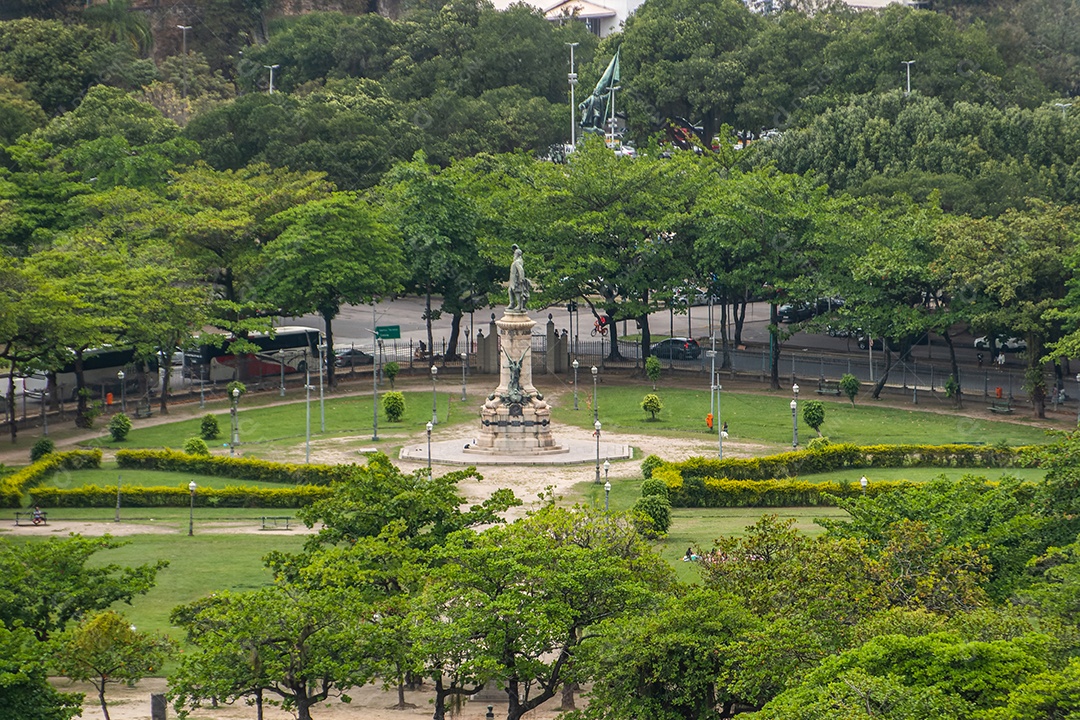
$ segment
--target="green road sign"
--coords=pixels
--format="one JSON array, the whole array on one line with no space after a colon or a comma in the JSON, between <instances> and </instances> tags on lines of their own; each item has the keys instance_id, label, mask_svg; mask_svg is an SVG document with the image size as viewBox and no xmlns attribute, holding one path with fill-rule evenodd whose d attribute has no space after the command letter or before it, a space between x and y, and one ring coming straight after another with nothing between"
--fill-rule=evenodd
<instances>
[{"instance_id":1,"label":"green road sign","mask_svg":"<svg viewBox=\"0 0 1080 720\"><path fill-rule=\"evenodd\" d=\"M376 326L376 337L379 339L400 339L400 325L392 325L390 326Z\"/></svg>"}]
</instances>

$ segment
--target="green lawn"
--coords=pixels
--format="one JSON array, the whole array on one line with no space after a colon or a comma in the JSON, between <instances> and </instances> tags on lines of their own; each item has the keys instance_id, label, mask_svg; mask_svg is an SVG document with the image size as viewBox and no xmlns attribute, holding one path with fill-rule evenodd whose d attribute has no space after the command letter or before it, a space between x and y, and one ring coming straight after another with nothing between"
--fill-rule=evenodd
<instances>
[{"instance_id":1,"label":"green lawn","mask_svg":"<svg viewBox=\"0 0 1080 720\"><path fill-rule=\"evenodd\" d=\"M378 442L372 442L373 418L372 397L364 396L325 399L326 432L322 434L319 404L316 397L311 401L311 429L313 442L331 437L362 436L366 447L375 447L389 454L414 432L422 431L432 414L432 396L430 392L406 392L406 415L399 423L388 423L380 410ZM306 431L306 402L264 407L246 407L242 400L238 414L240 451L243 455L273 459L275 454L286 447L292 448L304 442ZM114 442L106 435L89 442L88 445L111 449L136 448L181 447L186 439L198 436L202 417L210 413L219 420L220 436L215 440L207 441L211 447L228 447L231 424L229 409L220 405L203 413L172 423L141 427L137 424L124 442ZM478 394L462 404L459 391L453 393L440 393L438 397L440 427L474 421L480 401Z\"/></svg>"},{"instance_id":2,"label":"green lawn","mask_svg":"<svg viewBox=\"0 0 1080 720\"><path fill-rule=\"evenodd\" d=\"M973 418L940 412L900 409L860 402L853 408L850 403L825 399L826 419L821 431L833 441L867 444L978 442L989 444L1002 442L1012 445L1044 443L1049 439L1042 429L1017 422ZM662 380L656 391L665 406L655 422L639 406L644 395L652 391L649 385L601 387L598 391L599 418L605 430L664 435L692 433L709 436L705 421L710 405L709 389L689 389L665 385ZM790 447L792 436L791 395L762 392L723 392L721 396L721 419L729 424L730 439L763 443L779 448ZM591 401L591 389L583 387L578 412L565 400L554 408L553 417L561 422L586 428L594 422L586 400ZM800 441L804 444L816 435L803 421L799 410ZM820 399L814 394L799 400Z\"/></svg>"},{"instance_id":3,"label":"green lawn","mask_svg":"<svg viewBox=\"0 0 1080 720\"><path fill-rule=\"evenodd\" d=\"M99 469L59 471L45 482L48 486L60 488L74 488L86 485L107 486L114 486L118 484L122 487L136 486L145 487L180 487L187 488L189 482L194 479L200 487L221 489L230 486L249 486L275 488L284 487L281 483L260 482L225 478L193 475L189 473L171 472L137 469L121 469L113 462L107 462Z\"/></svg>"}]
</instances>

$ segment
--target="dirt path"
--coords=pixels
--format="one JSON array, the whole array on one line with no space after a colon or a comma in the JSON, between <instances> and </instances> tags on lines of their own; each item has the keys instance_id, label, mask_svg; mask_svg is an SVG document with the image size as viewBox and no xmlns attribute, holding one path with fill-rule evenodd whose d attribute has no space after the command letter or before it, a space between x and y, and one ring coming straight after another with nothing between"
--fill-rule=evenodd
<instances>
[{"instance_id":1,"label":"dirt path","mask_svg":"<svg viewBox=\"0 0 1080 720\"><path fill-rule=\"evenodd\" d=\"M419 720L433 717L432 690L407 691L405 699L409 707L397 709L397 691L383 691L377 685L351 689L348 693L352 701L347 704L335 698L312 709L313 720ZM122 684L110 686L106 693L111 720L147 720L151 715L151 694L163 694L167 690L165 680L160 678L148 678L131 687ZM256 716L256 710L241 702L235 704L192 711L188 717L192 720L253 720ZM81 720L104 720L94 687L86 684L73 684L61 678L52 681L61 691L86 693ZM494 705L494 717L505 717L506 703L495 699L478 699L467 702L456 716L456 720L484 720L488 705ZM556 698L526 716L531 720L550 720L558 716L560 700ZM264 720L293 720L295 715L273 707L264 706ZM169 705L166 718L175 718L176 714ZM581 708L586 704L579 697L577 704Z\"/></svg>"}]
</instances>

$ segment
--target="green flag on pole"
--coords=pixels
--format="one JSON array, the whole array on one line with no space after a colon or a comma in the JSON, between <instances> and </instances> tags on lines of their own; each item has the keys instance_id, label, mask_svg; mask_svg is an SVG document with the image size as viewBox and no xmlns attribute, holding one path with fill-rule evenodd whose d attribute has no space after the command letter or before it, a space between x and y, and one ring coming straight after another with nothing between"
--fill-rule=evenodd
<instances>
[{"instance_id":1,"label":"green flag on pole","mask_svg":"<svg viewBox=\"0 0 1080 720\"><path fill-rule=\"evenodd\" d=\"M604 133L606 124L610 115L610 103L612 99L612 89L620 84L620 47L614 55L591 95L578 105L582 113L580 126L584 132Z\"/></svg>"}]
</instances>

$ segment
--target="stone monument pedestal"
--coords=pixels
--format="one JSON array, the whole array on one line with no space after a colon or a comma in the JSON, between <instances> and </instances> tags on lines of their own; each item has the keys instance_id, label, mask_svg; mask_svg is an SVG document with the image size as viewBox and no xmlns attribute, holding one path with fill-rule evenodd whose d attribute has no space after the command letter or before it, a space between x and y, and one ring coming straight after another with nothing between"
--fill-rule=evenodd
<instances>
[{"instance_id":1,"label":"stone monument pedestal","mask_svg":"<svg viewBox=\"0 0 1080 720\"><path fill-rule=\"evenodd\" d=\"M536 323L524 312L509 310L496 322L501 344L500 384L481 408L481 428L475 444L466 449L466 453L529 455L565 452L553 439L550 428L550 408L532 382L532 364L531 345L532 329Z\"/></svg>"}]
</instances>

